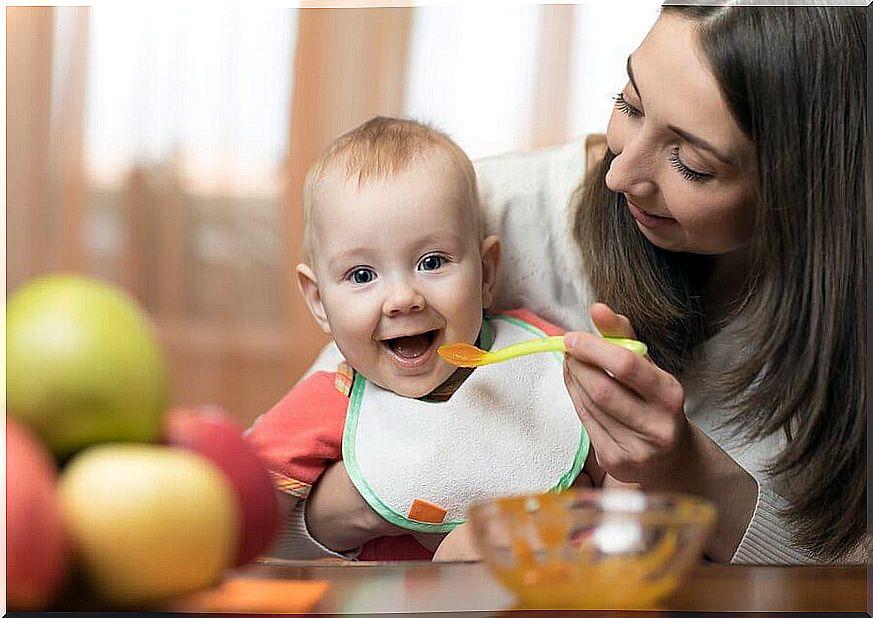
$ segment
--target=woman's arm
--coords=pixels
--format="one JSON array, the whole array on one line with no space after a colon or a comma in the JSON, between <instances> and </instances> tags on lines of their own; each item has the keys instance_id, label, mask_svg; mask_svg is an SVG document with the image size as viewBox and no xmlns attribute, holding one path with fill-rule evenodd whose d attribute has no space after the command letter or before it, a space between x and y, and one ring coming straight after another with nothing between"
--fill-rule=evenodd
<instances>
[{"instance_id":1,"label":"woman's arm","mask_svg":"<svg viewBox=\"0 0 873 618\"><path fill-rule=\"evenodd\" d=\"M758 494L758 485L752 476L738 464L700 429L689 421L687 437L683 444L677 446L672 470L640 481L643 489L650 491L669 491L686 493L703 497L714 503L717 509L717 520L706 550L707 556L719 562L730 562L739 546L755 510Z\"/></svg>"},{"instance_id":2,"label":"woman's arm","mask_svg":"<svg viewBox=\"0 0 873 618\"><path fill-rule=\"evenodd\" d=\"M703 496L717 505L718 519L706 551L711 558L724 562L730 561L743 537L756 505L759 488L754 479L702 431L689 422L684 413L684 390L676 379L652 363L593 334L577 332L566 336L565 382L578 413L589 434L599 464L611 477L626 483L639 483L645 491L674 491ZM600 303L591 308L591 316L601 334L634 337L633 330L627 320Z\"/></svg>"}]
</instances>

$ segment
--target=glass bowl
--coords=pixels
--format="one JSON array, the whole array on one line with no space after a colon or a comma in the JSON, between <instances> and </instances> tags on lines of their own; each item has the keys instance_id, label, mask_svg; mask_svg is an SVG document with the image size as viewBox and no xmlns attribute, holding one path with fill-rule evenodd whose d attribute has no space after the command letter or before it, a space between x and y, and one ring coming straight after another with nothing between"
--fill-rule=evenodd
<instances>
[{"instance_id":1,"label":"glass bowl","mask_svg":"<svg viewBox=\"0 0 873 618\"><path fill-rule=\"evenodd\" d=\"M473 534L484 560L497 579L516 594L521 607L599 609L651 609L676 588L689 567L699 559L715 518L715 507L702 499L676 494L651 494L618 489L612 490L570 490L560 493L502 498L474 504L469 511Z\"/></svg>"}]
</instances>

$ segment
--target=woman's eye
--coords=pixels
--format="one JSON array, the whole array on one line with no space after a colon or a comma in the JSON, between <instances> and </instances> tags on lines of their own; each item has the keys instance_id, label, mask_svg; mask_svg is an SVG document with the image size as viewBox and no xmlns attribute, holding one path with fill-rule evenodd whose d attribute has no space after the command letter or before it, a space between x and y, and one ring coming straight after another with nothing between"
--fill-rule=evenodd
<instances>
[{"instance_id":1,"label":"woman's eye","mask_svg":"<svg viewBox=\"0 0 873 618\"><path fill-rule=\"evenodd\" d=\"M422 259L419 266L421 270L428 271L437 270L444 264L445 260L444 256L436 255L428 255Z\"/></svg>"},{"instance_id":2,"label":"woman's eye","mask_svg":"<svg viewBox=\"0 0 873 618\"><path fill-rule=\"evenodd\" d=\"M348 279L356 284L366 284L372 282L375 278L375 274L372 270L364 268L359 268L354 270L349 274Z\"/></svg>"},{"instance_id":3,"label":"woman's eye","mask_svg":"<svg viewBox=\"0 0 873 618\"><path fill-rule=\"evenodd\" d=\"M625 99L623 93L619 93L612 98L615 100L615 107L624 114L630 117L640 117L643 115L641 111L628 103Z\"/></svg>"},{"instance_id":4,"label":"woman's eye","mask_svg":"<svg viewBox=\"0 0 873 618\"><path fill-rule=\"evenodd\" d=\"M684 179L693 182L703 182L712 178L712 174L695 171L684 164L679 157L678 147L670 153L670 162L672 167L681 174Z\"/></svg>"}]
</instances>

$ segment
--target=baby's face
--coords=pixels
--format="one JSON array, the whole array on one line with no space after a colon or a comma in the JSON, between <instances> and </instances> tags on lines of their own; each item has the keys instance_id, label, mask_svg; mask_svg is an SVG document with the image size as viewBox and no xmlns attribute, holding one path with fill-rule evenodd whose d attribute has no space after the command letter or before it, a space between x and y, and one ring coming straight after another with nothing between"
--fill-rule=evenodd
<instances>
[{"instance_id":1,"label":"baby's face","mask_svg":"<svg viewBox=\"0 0 873 618\"><path fill-rule=\"evenodd\" d=\"M465 181L443 153L435 153L391 180L372 180L359 190L356 179L345 182L339 173L331 171L321 187L314 218L314 268L322 304L329 323L330 332L347 361L372 382L406 397L420 397L430 392L448 378L456 369L441 359L435 350L446 342L475 342L481 325L483 306L483 270L475 214L467 199Z\"/></svg>"}]
</instances>

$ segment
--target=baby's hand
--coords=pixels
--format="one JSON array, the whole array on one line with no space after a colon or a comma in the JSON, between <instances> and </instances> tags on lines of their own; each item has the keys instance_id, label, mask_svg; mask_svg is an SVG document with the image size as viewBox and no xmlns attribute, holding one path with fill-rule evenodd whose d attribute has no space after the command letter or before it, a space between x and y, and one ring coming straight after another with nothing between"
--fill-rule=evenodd
<instances>
[{"instance_id":1,"label":"baby's hand","mask_svg":"<svg viewBox=\"0 0 873 618\"><path fill-rule=\"evenodd\" d=\"M420 544L431 552L435 552L447 535L446 533L412 533L412 535Z\"/></svg>"},{"instance_id":2,"label":"baby's hand","mask_svg":"<svg viewBox=\"0 0 873 618\"><path fill-rule=\"evenodd\" d=\"M460 525L446 535L442 543L440 543L433 557L433 561L437 562L466 561L476 561L481 560L481 556L473 538L471 525L468 522Z\"/></svg>"}]
</instances>

